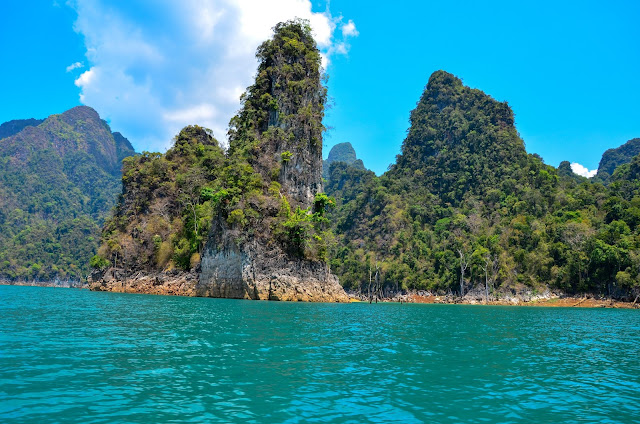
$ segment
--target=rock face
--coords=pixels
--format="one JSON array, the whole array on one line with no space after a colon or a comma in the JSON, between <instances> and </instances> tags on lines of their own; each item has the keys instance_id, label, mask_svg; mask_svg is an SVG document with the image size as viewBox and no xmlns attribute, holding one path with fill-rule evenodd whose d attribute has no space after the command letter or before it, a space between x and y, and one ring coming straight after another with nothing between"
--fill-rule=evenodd
<instances>
[{"instance_id":1,"label":"rock face","mask_svg":"<svg viewBox=\"0 0 640 424\"><path fill-rule=\"evenodd\" d=\"M244 246L242 252L236 248L206 251L202 260L202 270L196 291L199 296L262 300L329 302L348 302L348 297L335 276L331 274L325 264L319 261L310 261L292 260L281 254L270 252L262 246L256 244Z\"/></svg>"}]
</instances>

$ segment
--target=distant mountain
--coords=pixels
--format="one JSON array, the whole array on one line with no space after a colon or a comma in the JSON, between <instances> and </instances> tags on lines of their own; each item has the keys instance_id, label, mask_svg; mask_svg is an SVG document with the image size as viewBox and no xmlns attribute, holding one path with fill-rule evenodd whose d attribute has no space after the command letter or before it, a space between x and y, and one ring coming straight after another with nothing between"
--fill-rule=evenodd
<instances>
[{"instance_id":1,"label":"distant mountain","mask_svg":"<svg viewBox=\"0 0 640 424\"><path fill-rule=\"evenodd\" d=\"M431 75L426 89L410 117L411 125L396 164L391 167L389 174L392 178L410 177L416 185L428 188L431 193L439 195L445 202L457 203L470 195L484 196L487 191L502 186L508 181L518 179L522 168L528 166L528 158L523 141L515 128L513 112L507 103L495 100L480 90L464 86L459 78L444 71L436 71Z\"/></svg>"},{"instance_id":2,"label":"distant mountain","mask_svg":"<svg viewBox=\"0 0 640 424\"><path fill-rule=\"evenodd\" d=\"M44 122L44 119L40 120L31 118L29 119L22 119L9 121L1 124L0 127L0 139L4 138L9 137L18 133L28 126L37 126Z\"/></svg>"},{"instance_id":3,"label":"distant mountain","mask_svg":"<svg viewBox=\"0 0 640 424\"><path fill-rule=\"evenodd\" d=\"M345 142L334 145L330 151L327 159L323 161L323 178L328 179L330 175L330 164L338 162L343 162L362 171L366 169L362 161L356 157L356 153L350 142Z\"/></svg>"},{"instance_id":4,"label":"distant mountain","mask_svg":"<svg viewBox=\"0 0 640 424\"><path fill-rule=\"evenodd\" d=\"M0 279L25 280L78 279L86 275L89 267L87 261L96 250L102 223L114 204L121 189L120 174L122 158L135 154L130 142L119 133L112 133L107 123L91 107L79 106L58 115L53 115L34 127L24 122L37 123L37 120L14 121L11 125L3 125L10 132L22 126L22 130L0 141Z\"/></svg>"},{"instance_id":5,"label":"distant mountain","mask_svg":"<svg viewBox=\"0 0 640 424\"><path fill-rule=\"evenodd\" d=\"M616 168L620 165L630 163L633 157L640 154L640 138L635 138L628 141L624 144L616 148L609 149L605 151L601 159L596 176L606 182L613 174Z\"/></svg>"},{"instance_id":6,"label":"distant mountain","mask_svg":"<svg viewBox=\"0 0 640 424\"><path fill-rule=\"evenodd\" d=\"M571 165L569 161L562 161L557 168L558 176L580 183L588 180L587 178L577 174L572 170Z\"/></svg>"},{"instance_id":7,"label":"distant mountain","mask_svg":"<svg viewBox=\"0 0 640 424\"><path fill-rule=\"evenodd\" d=\"M640 153L631 159L628 163L624 163L615 168L615 170L608 181L614 183L618 183L618 185L627 186L625 190L621 190L627 192L627 198L630 191L628 186L630 182L636 185L640 182ZM619 190L622 187L615 187Z\"/></svg>"}]
</instances>

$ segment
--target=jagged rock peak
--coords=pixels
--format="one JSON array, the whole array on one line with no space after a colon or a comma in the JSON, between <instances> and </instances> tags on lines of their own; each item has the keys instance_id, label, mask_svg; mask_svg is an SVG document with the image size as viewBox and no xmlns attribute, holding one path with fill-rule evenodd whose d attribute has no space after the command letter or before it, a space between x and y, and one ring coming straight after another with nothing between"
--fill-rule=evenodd
<instances>
[{"instance_id":1,"label":"jagged rock peak","mask_svg":"<svg viewBox=\"0 0 640 424\"><path fill-rule=\"evenodd\" d=\"M312 205L315 194L322 191L322 138L324 110L326 99L326 89L322 83L321 58L307 21L295 20L275 25L273 39L265 41L259 48L256 55L259 63L255 82L242 97L243 106L238 115L231 120L229 135L231 155L242 153L247 154L247 160L266 182L275 181L281 184L283 193L287 195L292 203L306 208Z\"/></svg>"}]
</instances>

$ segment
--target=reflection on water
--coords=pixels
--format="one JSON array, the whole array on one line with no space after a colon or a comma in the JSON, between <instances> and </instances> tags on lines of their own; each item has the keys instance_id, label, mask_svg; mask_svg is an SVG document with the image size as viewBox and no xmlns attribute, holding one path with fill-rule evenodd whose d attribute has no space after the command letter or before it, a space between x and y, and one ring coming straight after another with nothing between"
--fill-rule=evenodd
<instances>
[{"instance_id":1,"label":"reflection on water","mask_svg":"<svg viewBox=\"0 0 640 424\"><path fill-rule=\"evenodd\" d=\"M378 304L305 304L146 296L45 288L0 286L0 423L39 422L285 422L289 423L324 422L502 422L636 422L640 416L640 312L632 310Z\"/></svg>"}]
</instances>

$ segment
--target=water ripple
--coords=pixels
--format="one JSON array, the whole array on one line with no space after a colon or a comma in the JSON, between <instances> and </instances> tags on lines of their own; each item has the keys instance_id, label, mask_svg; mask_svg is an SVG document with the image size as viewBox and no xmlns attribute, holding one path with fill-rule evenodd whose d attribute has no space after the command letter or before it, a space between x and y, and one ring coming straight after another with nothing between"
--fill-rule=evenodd
<instances>
[{"instance_id":1,"label":"water ripple","mask_svg":"<svg viewBox=\"0 0 640 424\"><path fill-rule=\"evenodd\" d=\"M640 417L640 313L630 310L486 307L435 305L361 304L349 305L284 303L162 297L41 288L0 286L0 423L212 422L281 423L333 422L344 423L387 423L458 422L479 423L564 422L633 423Z\"/></svg>"}]
</instances>

